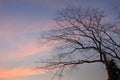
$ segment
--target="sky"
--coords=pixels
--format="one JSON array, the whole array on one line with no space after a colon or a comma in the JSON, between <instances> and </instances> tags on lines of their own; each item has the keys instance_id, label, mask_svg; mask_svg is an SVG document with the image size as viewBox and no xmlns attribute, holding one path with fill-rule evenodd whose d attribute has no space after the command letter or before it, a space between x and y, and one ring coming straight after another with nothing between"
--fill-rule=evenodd
<instances>
[{"instance_id":1,"label":"sky","mask_svg":"<svg viewBox=\"0 0 120 80\"><path fill-rule=\"evenodd\" d=\"M44 31L46 31L52 28L56 25L54 20L53 20L56 16L57 11L60 10L69 4L80 5L84 7L95 7L100 8L104 10L113 16L115 14L114 9L117 5L120 6L120 1L118 0L0 0L0 80L51 80L51 78L54 74L55 73L44 70L37 70L33 69L39 64L34 63L40 59L48 57L51 53L52 49L50 46L46 45L39 46L38 40L40 36L40 34ZM104 66L101 64L85 64L80 66L80 68L74 71L67 71L63 79L64 80L107 80L107 77Z\"/></svg>"}]
</instances>

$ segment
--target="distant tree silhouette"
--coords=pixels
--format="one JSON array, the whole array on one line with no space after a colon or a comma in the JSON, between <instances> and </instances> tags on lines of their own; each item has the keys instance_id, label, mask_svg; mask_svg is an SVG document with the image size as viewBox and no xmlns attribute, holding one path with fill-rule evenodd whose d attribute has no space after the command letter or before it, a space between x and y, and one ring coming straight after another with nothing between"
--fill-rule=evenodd
<instances>
[{"instance_id":1,"label":"distant tree silhouette","mask_svg":"<svg viewBox=\"0 0 120 80\"><path fill-rule=\"evenodd\" d=\"M97 8L82 8L78 6L70 6L65 8L59 12L57 18L55 19L57 24L58 24L58 27L47 32L43 33L41 38L43 42L51 42L56 45L55 50L57 50L57 51L54 58L51 59L53 60L44 61L42 62L46 64L37 68L55 69L58 70L56 74L57 76L59 73L59 77L61 77L64 70L72 67L73 68L80 64L89 63L102 63L106 66L106 70L108 75L108 80L119 80L119 77L117 76L118 72L116 70L118 69L113 61L109 61L113 59L117 61L120 61L120 34L116 33L115 31L116 29L120 29L120 26L118 26L106 20L108 19L104 13L104 11Z\"/></svg>"}]
</instances>

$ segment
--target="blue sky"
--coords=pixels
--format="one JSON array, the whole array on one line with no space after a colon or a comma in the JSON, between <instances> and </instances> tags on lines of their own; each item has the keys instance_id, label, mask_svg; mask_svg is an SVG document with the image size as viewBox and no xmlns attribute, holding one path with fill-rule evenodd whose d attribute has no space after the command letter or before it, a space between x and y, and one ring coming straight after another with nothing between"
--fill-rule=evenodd
<instances>
[{"instance_id":1,"label":"blue sky","mask_svg":"<svg viewBox=\"0 0 120 80\"><path fill-rule=\"evenodd\" d=\"M119 6L120 6L120 1L118 0L0 0L0 64L0 80L50 80L53 74L53 72L48 72L44 70L37 71L32 69L38 65L34 63L35 61L47 56L50 55L51 48L49 46L45 45L39 47L37 43L37 41L42 31L46 31L52 28L56 25L54 20L53 19L57 16L56 14L58 10L60 10L69 4L76 5L80 5L84 7L95 7L100 8L106 11L106 12L111 18L116 15L116 11L114 11L114 7ZM72 79L79 80L106 80L107 78L104 66L101 64L96 64L90 65L86 64L81 66L80 65L80 69L78 69L72 73L69 71L67 71L63 80L74 80Z\"/></svg>"}]
</instances>

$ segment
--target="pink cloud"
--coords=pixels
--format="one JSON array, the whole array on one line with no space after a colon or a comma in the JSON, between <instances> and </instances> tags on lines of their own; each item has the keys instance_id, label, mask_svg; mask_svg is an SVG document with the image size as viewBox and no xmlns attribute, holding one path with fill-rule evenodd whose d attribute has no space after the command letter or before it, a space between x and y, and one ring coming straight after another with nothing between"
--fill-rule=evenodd
<instances>
[{"instance_id":1,"label":"pink cloud","mask_svg":"<svg viewBox=\"0 0 120 80\"><path fill-rule=\"evenodd\" d=\"M47 70L42 70L44 69L40 70L36 70L28 69L20 68L16 68L14 69L8 70L4 69L0 69L0 79L3 80L15 80L13 79L23 77L26 76L37 75L40 74L38 75L43 74L44 74L48 72Z\"/></svg>"},{"instance_id":2,"label":"pink cloud","mask_svg":"<svg viewBox=\"0 0 120 80\"><path fill-rule=\"evenodd\" d=\"M24 45L16 44L16 46L15 51L10 51L12 52L8 51L4 54L3 53L0 57L0 61L4 61L15 60L19 60L30 57L31 56L39 54L42 54L46 52L50 51L50 47L46 45L44 45L40 47L36 46L36 44L35 44L31 42L32 43L27 44L29 45Z\"/></svg>"},{"instance_id":3,"label":"pink cloud","mask_svg":"<svg viewBox=\"0 0 120 80\"><path fill-rule=\"evenodd\" d=\"M50 50L50 46L45 45L40 47L37 47L37 38L39 37L34 38L30 37L28 39L28 34L30 34L29 36L35 33L47 30L52 27L49 26L54 26L54 23L52 22L34 22L30 23L20 18L11 18L13 19L9 18L11 19L5 19L1 22L0 23L0 37L2 37L1 40L4 41L0 43L5 43L5 47L6 46L10 46L10 48L14 48L14 50L6 49L8 48L4 47L2 50L3 52L4 53L0 54L0 61L12 60L17 59L23 59L27 57L29 57L33 55L35 55L41 53L39 54L46 52Z\"/></svg>"},{"instance_id":4,"label":"pink cloud","mask_svg":"<svg viewBox=\"0 0 120 80\"><path fill-rule=\"evenodd\" d=\"M4 19L4 20L0 22L0 36L5 37L9 37L17 35L23 35L28 34L35 33L47 30L52 27L55 26L53 21L52 20L48 22L42 21L36 21L32 22L32 23L25 20L21 18L6 18L8 19Z\"/></svg>"}]
</instances>

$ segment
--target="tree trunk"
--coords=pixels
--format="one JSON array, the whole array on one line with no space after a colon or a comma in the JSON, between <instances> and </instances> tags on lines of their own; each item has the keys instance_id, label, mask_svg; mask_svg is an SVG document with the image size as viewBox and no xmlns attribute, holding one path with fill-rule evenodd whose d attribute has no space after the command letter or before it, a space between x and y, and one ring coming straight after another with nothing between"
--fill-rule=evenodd
<instances>
[{"instance_id":1,"label":"tree trunk","mask_svg":"<svg viewBox=\"0 0 120 80\"><path fill-rule=\"evenodd\" d=\"M108 80L112 80L112 76L110 71L109 64L105 64L107 73L108 75Z\"/></svg>"},{"instance_id":2,"label":"tree trunk","mask_svg":"<svg viewBox=\"0 0 120 80\"><path fill-rule=\"evenodd\" d=\"M112 80L112 77L109 66L109 61L108 61L105 53L101 53L103 54L104 62L106 69L108 77L108 80Z\"/></svg>"}]
</instances>

